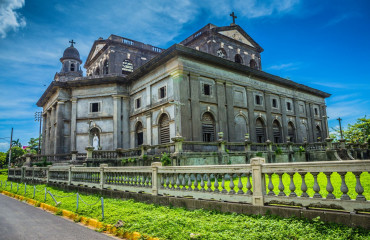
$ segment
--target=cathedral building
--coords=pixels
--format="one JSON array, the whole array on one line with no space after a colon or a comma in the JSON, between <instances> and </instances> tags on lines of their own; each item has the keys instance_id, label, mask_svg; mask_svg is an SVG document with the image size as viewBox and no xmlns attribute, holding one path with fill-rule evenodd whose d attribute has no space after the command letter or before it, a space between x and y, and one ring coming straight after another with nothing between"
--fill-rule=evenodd
<instances>
[{"instance_id":1,"label":"cathedral building","mask_svg":"<svg viewBox=\"0 0 370 240\"><path fill-rule=\"evenodd\" d=\"M111 35L106 39L100 38L95 41L84 65L86 77L81 70L82 60L72 40L60 59L62 67L36 104L43 109L43 154L61 154L73 151L85 152L86 146L96 145L100 150L130 149L143 144L154 145L169 143L174 136L182 136L186 141L209 142L216 141L217 132L222 132L225 140L231 142L243 142L247 133L253 142L265 142L269 140L276 143L308 141L312 142L321 141L328 136L328 130L325 100L330 94L262 71L261 55L263 48L256 42L239 26L233 23L229 26L218 27L210 23L180 43L164 49L115 35Z\"/></svg>"}]
</instances>

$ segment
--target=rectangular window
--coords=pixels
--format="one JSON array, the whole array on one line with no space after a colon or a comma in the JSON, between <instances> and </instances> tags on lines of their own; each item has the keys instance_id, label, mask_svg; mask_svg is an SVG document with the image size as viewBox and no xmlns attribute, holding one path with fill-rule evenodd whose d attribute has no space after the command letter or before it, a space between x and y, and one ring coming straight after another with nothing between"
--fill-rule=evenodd
<instances>
[{"instance_id":1,"label":"rectangular window","mask_svg":"<svg viewBox=\"0 0 370 240\"><path fill-rule=\"evenodd\" d=\"M159 98L162 99L166 97L166 86L162 87L159 89Z\"/></svg>"},{"instance_id":2,"label":"rectangular window","mask_svg":"<svg viewBox=\"0 0 370 240\"><path fill-rule=\"evenodd\" d=\"M316 107L314 110L316 117L318 114L318 109Z\"/></svg>"},{"instance_id":3,"label":"rectangular window","mask_svg":"<svg viewBox=\"0 0 370 240\"><path fill-rule=\"evenodd\" d=\"M255 96L256 103L257 105L261 105L262 103L262 97L258 95Z\"/></svg>"},{"instance_id":4,"label":"rectangular window","mask_svg":"<svg viewBox=\"0 0 370 240\"><path fill-rule=\"evenodd\" d=\"M211 86L208 84L203 84L203 91L204 95L210 96L211 94Z\"/></svg>"},{"instance_id":5,"label":"rectangular window","mask_svg":"<svg viewBox=\"0 0 370 240\"><path fill-rule=\"evenodd\" d=\"M287 102L287 110L290 111L292 110L292 107L290 102Z\"/></svg>"},{"instance_id":6,"label":"rectangular window","mask_svg":"<svg viewBox=\"0 0 370 240\"><path fill-rule=\"evenodd\" d=\"M272 99L272 107L277 108L277 100L276 99Z\"/></svg>"},{"instance_id":7,"label":"rectangular window","mask_svg":"<svg viewBox=\"0 0 370 240\"><path fill-rule=\"evenodd\" d=\"M100 112L100 103L90 103L90 111L91 113Z\"/></svg>"},{"instance_id":8,"label":"rectangular window","mask_svg":"<svg viewBox=\"0 0 370 240\"><path fill-rule=\"evenodd\" d=\"M141 107L141 98L137 98L135 101L135 108L138 109Z\"/></svg>"}]
</instances>

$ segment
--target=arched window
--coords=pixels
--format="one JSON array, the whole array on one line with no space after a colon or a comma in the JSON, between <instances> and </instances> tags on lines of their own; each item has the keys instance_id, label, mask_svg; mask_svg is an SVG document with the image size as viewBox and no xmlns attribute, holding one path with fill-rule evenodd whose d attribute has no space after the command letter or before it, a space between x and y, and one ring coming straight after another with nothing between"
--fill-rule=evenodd
<instances>
[{"instance_id":1,"label":"arched window","mask_svg":"<svg viewBox=\"0 0 370 240\"><path fill-rule=\"evenodd\" d=\"M260 143L264 143L266 140L266 135L265 126L264 122L262 118L257 118L256 123L256 134L257 142Z\"/></svg>"},{"instance_id":2,"label":"arched window","mask_svg":"<svg viewBox=\"0 0 370 240\"><path fill-rule=\"evenodd\" d=\"M136 136L136 146L139 146L143 144L143 126L141 122L138 122L136 126L135 134Z\"/></svg>"},{"instance_id":3,"label":"arched window","mask_svg":"<svg viewBox=\"0 0 370 240\"><path fill-rule=\"evenodd\" d=\"M253 59L251 59L249 64L251 68L257 69L255 68L257 68L257 64L255 60Z\"/></svg>"},{"instance_id":4,"label":"arched window","mask_svg":"<svg viewBox=\"0 0 370 240\"><path fill-rule=\"evenodd\" d=\"M316 136L316 140L317 142L321 142L322 141L321 137L322 138L321 134L321 130L320 126L316 126L315 130L316 134L315 132Z\"/></svg>"},{"instance_id":5,"label":"arched window","mask_svg":"<svg viewBox=\"0 0 370 240\"><path fill-rule=\"evenodd\" d=\"M159 139L160 144L162 144L170 142L170 129L169 122L170 120L167 114L163 113L165 114L162 114L159 120Z\"/></svg>"},{"instance_id":6,"label":"arched window","mask_svg":"<svg viewBox=\"0 0 370 240\"><path fill-rule=\"evenodd\" d=\"M203 114L201 122L202 122L202 133L203 141L206 142L211 142L215 141L215 122L213 117L211 113L207 112Z\"/></svg>"},{"instance_id":7,"label":"arched window","mask_svg":"<svg viewBox=\"0 0 370 240\"><path fill-rule=\"evenodd\" d=\"M100 75L100 68L98 68L100 67L96 68L95 73L95 75Z\"/></svg>"},{"instance_id":8,"label":"arched window","mask_svg":"<svg viewBox=\"0 0 370 240\"><path fill-rule=\"evenodd\" d=\"M235 57L235 62L238 63L242 64L243 62L243 60L240 54L236 54Z\"/></svg>"},{"instance_id":9,"label":"arched window","mask_svg":"<svg viewBox=\"0 0 370 240\"><path fill-rule=\"evenodd\" d=\"M103 72L104 74L108 74L109 72L109 64L108 60L105 60L103 66Z\"/></svg>"},{"instance_id":10,"label":"arched window","mask_svg":"<svg viewBox=\"0 0 370 240\"><path fill-rule=\"evenodd\" d=\"M133 64L131 60L127 59L123 61L122 64L122 74L127 74L133 72Z\"/></svg>"},{"instance_id":11,"label":"arched window","mask_svg":"<svg viewBox=\"0 0 370 240\"><path fill-rule=\"evenodd\" d=\"M273 123L273 135L274 143L281 143L282 138L281 133L281 128L280 124L278 120L274 120Z\"/></svg>"},{"instance_id":12,"label":"arched window","mask_svg":"<svg viewBox=\"0 0 370 240\"><path fill-rule=\"evenodd\" d=\"M226 58L227 56L226 52L224 48L219 48L216 53L217 53L217 56L222 58Z\"/></svg>"},{"instance_id":13,"label":"arched window","mask_svg":"<svg viewBox=\"0 0 370 240\"><path fill-rule=\"evenodd\" d=\"M288 125L288 133L289 141L291 142L295 142L295 130L294 126L292 122L289 122Z\"/></svg>"},{"instance_id":14,"label":"arched window","mask_svg":"<svg viewBox=\"0 0 370 240\"><path fill-rule=\"evenodd\" d=\"M245 134L248 133L248 128L246 120L243 116L240 115L235 118L235 137L237 142L244 142L245 138Z\"/></svg>"},{"instance_id":15,"label":"arched window","mask_svg":"<svg viewBox=\"0 0 370 240\"><path fill-rule=\"evenodd\" d=\"M75 64L73 62L70 66L70 71L75 71Z\"/></svg>"}]
</instances>

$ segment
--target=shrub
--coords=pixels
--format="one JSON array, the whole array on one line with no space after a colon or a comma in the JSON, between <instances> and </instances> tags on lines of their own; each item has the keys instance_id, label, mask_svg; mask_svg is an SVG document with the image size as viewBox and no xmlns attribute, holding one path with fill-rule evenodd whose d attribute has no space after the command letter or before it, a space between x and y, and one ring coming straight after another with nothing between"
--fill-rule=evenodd
<instances>
[{"instance_id":1,"label":"shrub","mask_svg":"<svg viewBox=\"0 0 370 240\"><path fill-rule=\"evenodd\" d=\"M169 154L165 152L163 154L162 152L161 158L160 160L163 166L168 166L172 164L172 159L171 159Z\"/></svg>"}]
</instances>

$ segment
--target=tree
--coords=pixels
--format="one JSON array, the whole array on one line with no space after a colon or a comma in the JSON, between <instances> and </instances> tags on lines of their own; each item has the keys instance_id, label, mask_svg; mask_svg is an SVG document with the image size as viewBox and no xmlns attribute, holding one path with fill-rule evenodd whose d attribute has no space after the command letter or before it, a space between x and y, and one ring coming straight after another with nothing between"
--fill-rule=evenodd
<instances>
[{"instance_id":1,"label":"tree","mask_svg":"<svg viewBox=\"0 0 370 240\"><path fill-rule=\"evenodd\" d=\"M30 149L31 153L36 154L37 154L39 143L39 138L31 138L28 143L28 148Z\"/></svg>"},{"instance_id":2,"label":"tree","mask_svg":"<svg viewBox=\"0 0 370 240\"><path fill-rule=\"evenodd\" d=\"M22 144L21 144L19 139L15 140L12 141L12 146L15 146L22 147Z\"/></svg>"},{"instance_id":3,"label":"tree","mask_svg":"<svg viewBox=\"0 0 370 240\"><path fill-rule=\"evenodd\" d=\"M8 164L6 164L7 162L6 156L7 154L3 152L0 152L0 168L2 168Z\"/></svg>"},{"instance_id":4,"label":"tree","mask_svg":"<svg viewBox=\"0 0 370 240\"><path fill-rule=\"evenodd\" d=\"M352 125L353 124L348 124L348 125L347 129L343 132L344 136L344 138L348 141L352 143L364 143L366 142L370 144L370 118L366 118L366 116L362 118L357 119L356 123Z\"/></svg>"},{"instance_id":5,"label":"tree","mask_svg":"<svg viewBox=\"0 0 370 240\"><path fill-rule=\"evenodd\" d=\"M13 146L11 149L11 162L15 162L15 159L24 155L26 152L25 150L18 146ZM6 154L6 159L9 159L9 149Z\"/></svg>"}]
</instances>

